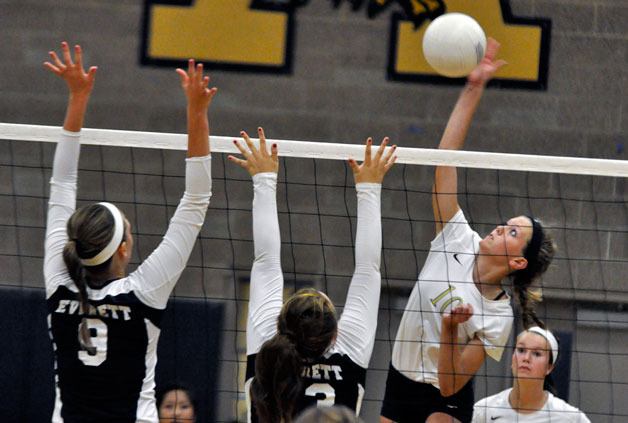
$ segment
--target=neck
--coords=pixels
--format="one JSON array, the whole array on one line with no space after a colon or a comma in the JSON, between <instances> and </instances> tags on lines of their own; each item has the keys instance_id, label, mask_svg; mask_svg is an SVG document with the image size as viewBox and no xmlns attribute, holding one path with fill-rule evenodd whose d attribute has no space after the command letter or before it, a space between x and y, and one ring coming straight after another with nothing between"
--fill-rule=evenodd
<instances>
[{"instance_id":1,"label":"neck","mask_svg":"<svg viewBox=\"0 0 628 423\"><path fill-rule=\"evenodd\" d=\"M501 280L505 277L504 270L494 265L487 263L487 257L481 254L476 256L473 271L473 281L483 297L490 299L494 298L502 291Z\"/></svg>"},{"instance_id":2,"label":"neck","mask_svg":"<svg viewBox=\"0 0 628 423\"><path fill-rule=\"evenodd\" d=\"M125 269L118 266L111 265L109 271L96 274L92 273L89 274L88 283L91 288L100 288L106 284L109 281L125 277L126 275Z\"/></svg>"},{"instance_id":3,"label":"neck","mask_svg":"<svg viewBox=\"0 0 628 423\"><path fill-rule=\"evenodd\" d=\"M510 404L514 410L520 413L533 413L543 408L547 400L547 394L543 389L543 380L522 380L516 379L509 397Z\"/></svg>"}]
</instances>

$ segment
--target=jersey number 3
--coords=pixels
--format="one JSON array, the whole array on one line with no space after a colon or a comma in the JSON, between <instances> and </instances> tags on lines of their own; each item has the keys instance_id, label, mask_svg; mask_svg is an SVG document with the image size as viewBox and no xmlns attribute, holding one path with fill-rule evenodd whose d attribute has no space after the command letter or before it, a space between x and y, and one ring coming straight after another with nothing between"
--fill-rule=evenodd
<instances>
[{"instance_id":1,"label":"jersey number 3","mask_svg":"<svg viewBox=\"0 0 628 423\"><path fill-rule=\"evenodd\" d=\"M317 406L333 406L335 402L335 392L334 388L330 385L325 383L315 383L306 388L305 395L310 397L319 398L324 394L324 399L317 399Z\"/></svg>"},{"instance_id":2,"label":"jersey number 3","mask_svg":"<svg viewBox=\"0 0 628 423\"><path fill-rule=\"evenodd\" d=\"M87 321L87 325L93 346L96 347L96 355L90 355L86 350L79 350L78 354L78 358L82 361L84 365L91 366L99 366L106 360L107 350L107 343L108 329L106 324L102 320L94 318L89 318Z\"/></svg>"}]
</instances>

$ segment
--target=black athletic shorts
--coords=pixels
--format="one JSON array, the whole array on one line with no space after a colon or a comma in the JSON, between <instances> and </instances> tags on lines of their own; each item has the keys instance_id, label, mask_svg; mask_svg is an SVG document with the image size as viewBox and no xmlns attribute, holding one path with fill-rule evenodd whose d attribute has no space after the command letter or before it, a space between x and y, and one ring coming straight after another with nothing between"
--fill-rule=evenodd
<instances>
[{"instance_id":1,"label":"black athletic shorts","mask_svg":"<svg viewBox=\"0 0 628 423\"><path fill-rule=\"evenodd\" d=\"M443 397L438 389L430 384L412 381L395 369L391 364L389 369L381 415L398 423L413 423L424 422L432 414L436 412L442 412L454 417L463 423L471 422L473 414L474 396L472 379L457 393L449 397Z\"/></svg>"}]
</instances>

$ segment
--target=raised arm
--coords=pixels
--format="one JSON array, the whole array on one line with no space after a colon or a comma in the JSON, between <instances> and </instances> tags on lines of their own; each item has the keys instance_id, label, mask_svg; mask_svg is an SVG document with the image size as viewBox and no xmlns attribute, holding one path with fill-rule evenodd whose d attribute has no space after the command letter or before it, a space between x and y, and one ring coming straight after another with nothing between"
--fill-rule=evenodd
<instances>
[{"instance_id":1,"label":"raised arm","mask_svg":"<svg viewBox=\"0 0 628 423\"><path fill-rule=\"evenodd\" d=\"M380 264L382 239L381 218L381 186L384 176L393 165L396 159L394 153L396 146L385 151L388 139L384 139L374 156L371 155L372 140L368 138L366 145L364 162L359 166L354 159L348 161L353 172L358 200L358 217L355 247L355 269L350 285L344 309L338 324L338 337L335 345L348 355L355 362L364 368L368 367L375 339L381 285Z\"/></svg>"},{"instance_id":2,"label":"raised arm","mask_svg":"<svg viewBox=\"0 0 628 423\"><path fill-rule=\"evenodd\" d=\"M180 75L182 89L185 93L187 100L188 151L188 157L201 157L206 156L210 153L209 138L208 107L217 91L217 87L207 88L210 80L209 76L203 76L203 65L200 63L195 65L194 59L188 60L188 70L187 72L180 68L175 71Z\"/></svg>"},{"instance_id":3,"label":"raised arm","mask_svg":"<svg viewBox=\"0 0 628 423\"><path fill-rule=\"evenodd\" d=\"M479 369L485 360L486 352L480 339L476 337L464 345L460 345L458 339L458 326L471 318L473 314L473 307L469 304L464 304L456 307L442 317L442 322L438 366L438 377L441 394L446 397L453 395L463 388Z\"/></svg>"},{"instance_id":4,"label":"raised arm","mask_svg":"<svg viewBox=\"0 0 628 423\"><path fill-rule=\"evenodd\" d=\"M48 52L52 61L43 64L46 69L64 80L68 89L68 100L62 135L60 140L56 147L52 171L50 195L46 230L44 264L44 275L47 296L51 295L57 286L70 281L62 255L63 249L67 241L66 225L67 221L75 209L78 172L77 172L80 149L79 136L87 106L93 88L96 71L96 66L91 67L86 73L83 68L81 46L74 46L74 61L67 42L61 42L62 59L53 51Z\"/></svg>"},{"instance_id":5,"label":"raised arm","mask_svg":"<svg viewBox=\"0 0 628 423\"><path fill-rule=\"evenodd\" d=\"M84 71L82 61L82 48L78 45L74 45L75 61L72 60L68 43L64 41L61 44L63 62L57 55L55 51L49 52L52 62L45 62L43 66L64 80L68 88L68 103L63 127L66 131L75 132L79 132L82 128L84 117L89 99L93 88L97 67L92 65L87 72Z\"/></svg>"},{"instance_id":6,"label":"raised arm","mask_svg":"<svg viewBox=\"0 0 628 423\"><path fill-rule=\"evenodd\" d=\"M276 201L276 189L278 166L279 168L277 146L273 145L269 154L263 129L258 127L259 143L259 150L245 132L241 133L246 143L247 149L235 141L233 141L245 159L240 159L229 155L229 160L242 167L252 176L254 189L253 210L253 235L255 256L251 272L251 276L247 328L247 355L256 354L264 342L276 334L277 319L283 303L283 276L281 266L281 244Z\"/></svg>"},{"instance_id":7,"label":"raised arm","mask_svg":"<svg viewBox=\"0 0 628 423\"><path fill-rule=\"evenodd\" d=\"M179 75L182 89L187 100L188 148L185 177L185 192L172 218L164 238L157 248L129 278L136 288L136 295L147 305L161 309L165 307L170 294L186 265L204 221L211 194L211 161L209 141L208 109L217 91L216 87L208 89L209 77L203 75L203 64L196 65L194 60L189 60L187 72L181 69L175 70Z\"/></svg>"},{"instance_id":8,"label":"raised arm","mask_svg":"<svg viewBox=\"0 0 628 423\"><path fill-rule=\"evenodd\" d=\"M489 37L486 54L480 63L469 76L467 83L463 89L451 114L439 145L439 149L458 150L463 148L467 133L487 82L491 79L496 71L506 63L502 60L495 60L500 44L495 40ZM436 234L440 233L443 227L456 213L459 209L457 194L457 171L455 167L447 166L438 166L435 171L435 176L432 200L436 231Z\"/></svg>"}]
</instances>

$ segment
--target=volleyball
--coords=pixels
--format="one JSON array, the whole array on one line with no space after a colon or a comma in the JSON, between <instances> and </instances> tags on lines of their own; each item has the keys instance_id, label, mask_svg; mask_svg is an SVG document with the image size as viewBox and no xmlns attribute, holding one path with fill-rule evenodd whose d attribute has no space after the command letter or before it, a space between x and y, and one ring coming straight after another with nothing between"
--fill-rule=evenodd
<instances>
[{"instance_id":1,"label":"volleyball","mask_svg":"<svg viewBox=\"0 0 628 423\"><path fill-rule=\"evenodd\" d=\"M447 77L462 77L468 75L483 58L487 43L485 34L479 23L470 16L460 13L447 13L433 20L426 30L423 39L423 54L428 63L438 73Z\"/></svg>"}]
</instances>

